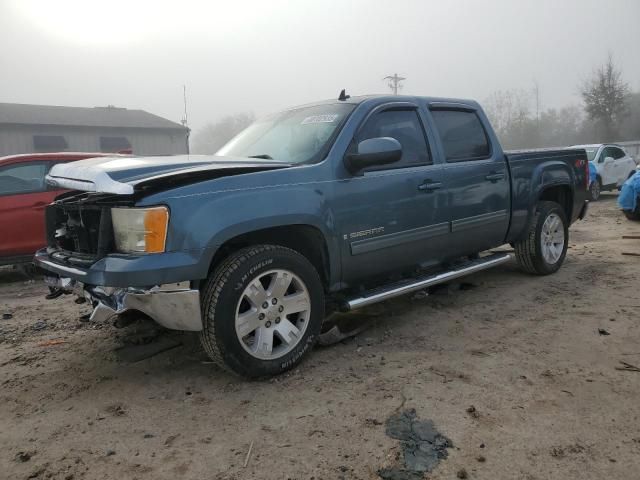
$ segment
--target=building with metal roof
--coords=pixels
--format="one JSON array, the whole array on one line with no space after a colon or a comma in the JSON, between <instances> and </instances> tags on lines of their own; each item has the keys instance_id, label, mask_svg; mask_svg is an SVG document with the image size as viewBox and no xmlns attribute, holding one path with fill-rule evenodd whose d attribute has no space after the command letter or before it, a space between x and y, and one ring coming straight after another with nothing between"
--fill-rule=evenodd
<instances>
[{"instance_id":1,"label":"building with metal roof","mask_svg":"<svg viewBox=\"0 0 640 480\"><path fill-rule=\"evenodd\" d=\"M135 110L111 106L90 108L6 103L0 103L0 156L25 153L63 151L104 152L129 152L139 155L167 155L188 153L189 129L182 125L142 110Z\"/></svg>"}]
</instances>

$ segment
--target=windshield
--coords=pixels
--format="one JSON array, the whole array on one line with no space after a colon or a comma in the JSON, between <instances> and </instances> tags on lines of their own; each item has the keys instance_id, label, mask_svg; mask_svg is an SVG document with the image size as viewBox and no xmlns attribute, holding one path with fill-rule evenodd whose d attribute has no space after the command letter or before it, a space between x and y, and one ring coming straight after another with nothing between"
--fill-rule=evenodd
<instances>
[{"instance_id":1,"label":"windshield","mask_svg":"<svg viewBox=\"0 0 640 480\"><path fill-rule=\"evenodd\" d=\"M588 161L593 161L595 157L598 150L597 148L586 148L587 158L588 156Z\"/></svg>"},{"instance_id":2,"label":"windshield","mask_svg":"<svg viewBox=\"0 0 640 480\"><path fill-rule=\"evenodd\" d=\"M249 157L280 161L290 163L302 163L314 160L321 154L334 134L355 106L351 104L324 104L295 109L275 114L257 121L239 134L218 151L216 155L239 157Z\"/></svg>"}]
</instances>

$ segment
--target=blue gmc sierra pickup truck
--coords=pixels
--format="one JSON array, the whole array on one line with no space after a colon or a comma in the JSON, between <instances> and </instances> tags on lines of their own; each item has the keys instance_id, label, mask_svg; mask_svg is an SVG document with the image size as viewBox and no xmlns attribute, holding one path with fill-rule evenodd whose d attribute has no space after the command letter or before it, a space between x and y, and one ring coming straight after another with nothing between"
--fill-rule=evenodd
<instances>
[{"instance_id":1,"label":"blue gmc sierra pickup truck","mask_svg":"<svg viewBox=\"0 0 640 480\"><path fill-rule=\"evenodd\" d=\"M54 293L75 292L93 303L93 320L103 320L131 310L145 314L169 329L199 331L202 345L211 358L229 370L248 377L275 375L296 365L317 339L328 310L351 310L504 263L510 255L485 251L507 243L513 245L517 262L526 273L545 275L559 270L567 251L569 225L586 214L589 176L586 153L582 148L504 153L481 107L475 101L407 96L375 96L349 97L342 92L338 99L293 108L256 121L213 156L123 157L89 159L53 167L46 181L69 190L46 209L48 246L36 253L35 263L47 272L46 280Z\"/></svg>"}]
</instances>

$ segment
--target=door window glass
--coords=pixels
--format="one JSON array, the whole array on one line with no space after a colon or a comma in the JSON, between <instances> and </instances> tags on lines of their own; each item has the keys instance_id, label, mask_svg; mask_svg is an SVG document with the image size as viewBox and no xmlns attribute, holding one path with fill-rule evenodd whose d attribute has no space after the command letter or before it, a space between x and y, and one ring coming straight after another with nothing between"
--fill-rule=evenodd
<instances>
[{"instance_id":1,"label":"door window glass","mask_svg":"<svg viewBox=\"0 0 640 480\"><path fill-rule=\"evenodd\" d=\"M43 163L29 163L27 164L22 164L0 168L0 195L27 193L37 192L46 190L44 177L47 171L47 164Z\"/></svg>"},{"instance_id":2,"label":"door window glass","mask_svg":"<svg viewBox=\"0 0 640 480\"><path fill-rule=\"evenodd\" d=\"M382 137L390 137L395 139L402 145L402 156L399 162L388 165L384 165L370 170L395 168L419 165L432 164L423 128L416 111L412 110L388 110L373 115L366 123L358 135L358 142L368 139Z\"/></svg>"},{"instance_id":3,"label":"door window glass","mask_svg":"<svg viewBox=\"0 0 640 480\"><path fill-rule=\"evenodd\" d=\"M432 110L431 112L442 142L447 162L456 162L485 159L490 156L490 145L484 129L478 117L475 112L459 110Z\"/></svg>"},{"instance_id":4,"label":"door window glass","mask_svg":"<svg viewBox=\"0 0 640 480\"><path fill-rule=\"evenodd\" d=\"M625 157L625 155L624 151L619 148L615 147L610 147L611 151L611 156L615 159L620 159L624 157Z\"/></svg>"}]
</instances>

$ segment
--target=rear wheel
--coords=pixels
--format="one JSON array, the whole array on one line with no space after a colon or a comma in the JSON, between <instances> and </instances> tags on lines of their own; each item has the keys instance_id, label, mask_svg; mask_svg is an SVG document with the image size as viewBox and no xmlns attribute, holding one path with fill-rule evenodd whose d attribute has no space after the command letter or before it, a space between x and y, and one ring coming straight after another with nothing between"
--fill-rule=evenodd
<instances>
[{"instance_id":1,"label":"rear wheel","mask_svg":"<svg viewBox=\"0 0 640 480\"><path fill-rule=\"evenodd\" d=\"M516 258L521 268L526 272L539 275L546 275L556 272L564 262L568 244L568 223L563 208L556 202L544 201L538 203L537 207L526 237L515 245Z\"/></svg>"},{"instance_id":2,"label":"rear wheel","mask_svg":"<svg viewBox=\"0 0 640 480\"><path fill-rule=\"evenodd\" d=\"M599 178L592 182L589 189L590 197L591 202L592 201L596 201L599 199L601 192L601 182Z\"/></svg>"},{"instance_id":3,"label":"rear wheel","mask_svg":"<svg viewBox=\"0 0 640 480\"><path fill-rule=\"evenodd\" d=\"M280 246L262 245L243 249L229 256L207 280L202 300L203 328L201 342L206 352L216 363L238 374L249 377L261 377L279 374L297 365L317 340L324 314L324 296L323 287L317 272L313 266L305 257L294 251Z\"/></svg>"}]
</instances>

